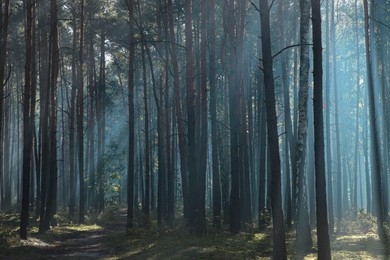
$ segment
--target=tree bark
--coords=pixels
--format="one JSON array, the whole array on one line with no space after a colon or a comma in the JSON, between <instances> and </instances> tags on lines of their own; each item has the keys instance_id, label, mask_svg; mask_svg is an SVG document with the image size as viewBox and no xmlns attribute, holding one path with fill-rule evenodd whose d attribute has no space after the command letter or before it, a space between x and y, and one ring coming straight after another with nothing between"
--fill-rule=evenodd
<instances>
[{"instance_id":1,"label":"tree bark","mask_svg":"<svg viewBox=\"0 0 390 260\"><path fill-rule=\"evenodd\" d=\"M31 81L32 43L32 32L33 20L32 13L33 5L32 0L27 0L26 5L26 42L26 53L25 76L24 96L23 107L23 159L22 194L22 207L20 221L20 238L25 240L27 237L27 230L29 219L29 206L30 178L32 150L32 131L31 110L33 109L31 106L31 100L32 94ZM0 80L1 88L3 88L2 83ZM0 99L2 99L1 95Z\"/></svg>"},{"instance_id":2,"label":"tree bark","mask_svg":"<svg viewBox=\"0 0 390 260\"><path fill-rule=\"evenodd\" d=\"M263 67L265 91L265 97L267 116L267 120L268 140L270 153L271 181L271 202L272 212L273 234L273 259L287 259L284 224L282 207L281 184L281 172L279 147L275 98L275 92L273 70L273 65L270 28L270 12L267 0L259 0L260 4L260 17L262 37L262 47Z\"/></svg>"},{"instance_id":3,"label":"tree bark","mask_svg":"<svg viewBox=\"0 0 390 260\"><path fill-rule=\"evenodd\" d=\"M377 217L377 221L378 233L379 237L382 242L386 241L386 236L383 225L382 204L381 180L380 157L379 152L378 135L376 122L375 117L376 117L374 81L373 80L371 51L370 34L369 25L368 4L367 0L363 0L364 10L365 47L366 55L367 74L368 88L368 98L369 112L370 132L371 150L372 180L373 180L372 187L372 199L377 204L373 208L373 212Z\"/></svg>"},{"instance_id":4,"label":"tree bark","mask_svg":"<svg viewBox=\"0 0 390 260\"><path fill-rule=\"evenodd\" d=\"M299 100L298 108L299 112L298 119L298 128L296 152L296 159L297 193L297 218L296 249L298 253L308 253L312 246L312 242L307 203L307 194L305 170L305 164L307 144L308 118L308 110L309 82L310 59L309 56L309 47L310 15L310 4L309 0L301 0L300 3L301 16L300 25L301 44L300 61Z\"/></svg>"},{"instance_id":5,"label":"tree bark","mask_svg":"<svg viewBox=\"0 0 390 260\"><path fill-rule=\"evenodd\" d=\"M127 4L129 19L129 55L128 59L129 65L128 80L128 84L129 120L129 144L128 165L127 188L127 225L126 227L128 231L133 228L134 191L134 164L135 160L134 153L135 138L134 133L135 128L134 107L134 60L135 54L134 31L134 23L133 4L133 0L127 0Z\"/></svg>"},{"instance_id":6,"label":"tree bark","mask_svg":"<svg viewBox=\"0 0 390 260\"><path fill-rule=\"evenodd\" d=\"M323 103L322 67L322 52L321 19L321 0L311 0L312 8L312 23L313 45L313 73L314 83L313 104L314 112L315 160L316 188L316 201L317 223L317 230L318 260L331 260L331 255L328 230L328 221L326 195L326 186L325 169L324 154Z\"/></svg>"},{"instance_id":7,"label":"tree bark","mask_svg":"<svg viewBox=\"0 0 390 260\"><path fill-rule=\"evenodd\" d=\"M85 205L84 164L84 129L83 125L84 109L84 91L83 68L83 58L84 50L83 52L84 44L84 0L81 0L80 7L80 28L79 51L78 84L79 86L77 98L77 123L78 145L78 154L79 176L79 209L78 224L84 224L84 215Z\"/></svg>"},{"instance_id":8,"label":"tree bark","mask_svg":"<svg viewBox=\"0 0 390 260\"><path fill-rule=\"evenodd\" d=\"M332 162L331 139L330 118L331 112L330 89L331 91L330 77L330 61L329 63L330 55L330 39L329 34L330 36L329 23L329 2L330 0L326 0L326 34L325 38L326 46L326 62L325 60L326 67L325 71L327 72L325 76L326 80L326 103L325 101L326 107L326 166L328 185L328 196L327 200L329 213L329 230L333 235L334 229L334 224L333 201L333 183Z\"/></svg>"}]
</instances>

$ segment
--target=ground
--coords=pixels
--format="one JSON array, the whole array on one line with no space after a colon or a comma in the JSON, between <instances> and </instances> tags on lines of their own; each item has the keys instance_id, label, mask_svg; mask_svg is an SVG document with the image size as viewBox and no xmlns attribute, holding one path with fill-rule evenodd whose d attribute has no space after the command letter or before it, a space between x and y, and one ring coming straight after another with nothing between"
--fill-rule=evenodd
<instances>
[{"instance_id":1,"label":"ground","mask_svg":"<svg viewBox=\"0 0 390 260\"><path fill-rule=\"evenodd\" d=\"M39 234L35 223L31 224L28 241L21 241L17 239L18 214L0 214L0 259L269 259L272 254L271 234L270 229L260 232L254 228L248 228L248 231L233 236L227 231L227 227L221 231L217 231L210 226L206 237L198 237L190 232L179 219L173 228L166 226L157 228L156 223L151 223L149 227L137 227L129 232L125 232L126 213L122 210L112 210L97 219L97 224L89 223L89 225L77 225L69 223L58 225L45 234ZM372 221L369 217L364 216L357 221L345 221L339 224L340 228L335 235L332 235L332 259L383 259L384 248L381 244L373 229ZM291 259L297 259L292 254L294 247L294 231L289 231L287 235L287 246ZM316 259L316 251L313 247L313 253L306 255L305 259ZM315 229L312 236L315 238Z\"/></svg>"}]
</instances>

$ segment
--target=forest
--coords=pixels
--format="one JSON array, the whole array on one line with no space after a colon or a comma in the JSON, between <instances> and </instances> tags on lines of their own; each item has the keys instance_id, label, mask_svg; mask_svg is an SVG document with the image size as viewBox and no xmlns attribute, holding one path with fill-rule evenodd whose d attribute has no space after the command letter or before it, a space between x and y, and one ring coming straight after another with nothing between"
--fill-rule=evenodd
<instances>
[{"instance_id":1,"label":"forest","mask_svg":"<svg viewBox=\"0 0 390 260\"><path fill-rule=\"evenodd\" d=\"M61 0L0 0L0 259L325 259L388 259L390 255L389 175L390 163L390 0Z\"/></svg>"}]
</instances>

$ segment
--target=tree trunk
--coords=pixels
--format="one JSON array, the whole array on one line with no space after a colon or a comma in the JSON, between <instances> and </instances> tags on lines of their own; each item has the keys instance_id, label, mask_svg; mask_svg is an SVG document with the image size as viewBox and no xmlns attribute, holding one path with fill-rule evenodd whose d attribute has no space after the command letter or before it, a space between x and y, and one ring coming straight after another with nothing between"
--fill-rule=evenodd
<instances>
[{"instance_id":1,"label":"tree trunk","mask_svg":"<svg viewBox=\"0 0 390 260\"><path fill-rule=\"evenodd\" d=\"M129 150L128 165L127 188L127 225L126 227L128 231L133 227L134 189L134 159L135 161L134 152L135 139L134 132L135 128L134 107L134 60L135 54L134 31L134 23L133 4L133 0L127 0L127 5L129 17L129 55L128 60L129 64L128 81L128 86L129 92L128 96L129 108Z\"/></svg>"},{"instance_id":2,"label":"tree trunk","mask_svg":"<svg viewBox=\"0 0 390 260\"><path fill-rule=\"evenodd\" d=\"M83 59L84 37L84 0L81 0L80 7L81 8L80 12L80 26L79 57L78 78L78 82L79 86L77 100L78 98L77 109L77 123L78 145L78 154L79 176L79 213L78 224L84 224L84 214L85 202L84 167L84 129L83 125L84 107L84 91L83 68Z\"/></svg>"},{"instance_id":3,"label":"tree trunk","mask_svg":"<svg viewBox=\"0 0 390 260\"><path fill-rule=\"evenodd\" d=\"M271 45L270 24L270 16L268 2L267 0L260 0L260 17L262 37L262 49L263 67L265 91L265 96L267 116L267 120L268 140L270 153L271 180L271 202L272 212L273 234L273 259L287 259L287 254L286 250L284 224L282 207L281 184L281 175L279 147L275 98L274 78L273 73L273 62Z\"/></svg>"},{"instance_id":4,"label":"tree trunk","mask_svg":"<svg viewBox=\"0 0 390 260\"><path fill-rule=\"evenodd\" d=\"M144 171L145 177L145 204L143 204L144 218L144 223L147 227L150 222L150 218L149 214L150 208L150 166L149 161L150 159L149 154L150 150L149 143L149 121L148 98L147 83L146 72L145 49L144 44L141 47L142 52L141 56L142 58L143 80L143 84L144 106L144 121L145 143L145 152L144 150L145 158L145 173ZM146 40L143 37L143 31L141 31L142 40ZM141 26L140 30L144 30Z\"/></svg>"},{"instance_id":5,"label":"tree trunk","mask_svg":"<svg viewBox=\"0 0 390 260\"><path fill-rule=\"evenodd\" d=\"M72 5L72 27L73 31L72 48L72 62L71 60L72 80L71 97L70 101L69 116L69 196L69 215L71 219L74 216L76 196L76 177L75 179L76 171L76 165L75 161L76 157L75 140L75 123L76 115L75 111L76 107L76 93L77 89L76 66L76 59L77 53L76 49L77 45L77 38L76 11L76 7Z\"/></svg>"},{"instance_id":6,"label":"tree trunk","mask_svg":"<svg viewBox=\"0 0 390 260\"><path fill-rule=\"evenodd\" d=\"M331 125L330 118L331 112L330 89L331 91L330 84L330 64L329 60L330 56L330 39L329 34L330 36L329 23L329 2L330 0L326 0L326 40L325 38L326 46L326 70L325 68L326 74L326 100L325 105L326 103L326 168L328 179L328 198L327 198L329 213L329 230L333 235L334 229L334 223L333 202L333 180L332 165L331 136L330 123Z\"/></svg>"},{"instance_id":7,"label":"tree trunk","mask_svg":"<svg viewBox=\"0 0 390 260\"><path fill-rule=\"evenodd\" d=\"M386 240L386 236L383 225L382 204L381 179L380 160L378 138L377 127L375 117L376 119L376 113L374 91L374 83L373 79L372 68L370 36L369 26L368 5L367 0L363 0L364 7L365 37L365 44L366 58L367 70L368 92L368 97L370 130L371 152L371 160L373 181L372 186L372 198L376 205L373 208L373 212L377 217L378 234L381 241L383 242Z\"/></svg>"},{"instance_id":8,"label":"tree trunk","mask_svg":"<svg viewBox=\"0 0 390 260\"><path fill-rule=\"evenodd\" d=\"M336 73L337 73L336 51L335 20L334 16L335 14L334 5L334 0L332 0L331 13L331 24L330 29L332 52L333 78L333 82L335 102L335 124L336 132L335 130L336 136L336 153L335 157L337 162L336 183L336 213L338 223L340 223L342 216L342 207L343 195L342 184L341 155L340 148L341 150L340 137L339 110L338 99L338 92L337 77Z\"/></svg>"},{"instance_id":9,"label":"tree trunk","mask_svg":"<svg viewBox=\"0 0 390 260\"><path fill-rule=\"evenodd\" d=\"M194 75L193 41L192 14L192 0L184 0L185 22L185 28L186 44L185 49L186 71L186 79L187 101L187 129L188 149L188 153L189 161L188 159L189 182L190 211L189 215L190 219L190 224L193 225L194 223L195 217L196 191L198 184L197 180L198 166L197 150L196 145L195 126L195 110Z\"/></svg>"},{"instance_id":10,"label":"tree trunk","mask_svg":"<svg viewBox=\"0 0 390 260\"><path fill-rule=\"evenodd\" d=\"M298 192L297 197L297 218L296 249L298 253L308 253L312 246L312 242L307 203L307 194L305 170L305 164L307 144L308 118L308 110L309 82L310 59L309 61L309 49L310 11L310 4L309 0L301 0L300 3L301 16L300 25L301 44L300 61L299 99L298 109L299 111L298 120L298 128L296 152L296 171Z\"/></svg>"},{"instance_id":11,"label":"tree trunk","mask_svg":"<svg viewBox=\"0 0 390 260\"><path fill-rule=\"evenodd\" d=\"M50 36L49 40L50 44L49 52L50 62L50 109L50 130L49 137L50 143L49 152L50 150L49 159L49 165L50 173L48 177L49 183L48 196L46 208L45 218L46 218L45 222L48 223L52 220L56 211L57 197L57 143L56 139L57 127L57 98L56 100L57 92L57 83L59 59L58 39L57 18L57 4L56 0L51 0L51 4L50 11L51 15L50 24Z\"/></svg>"},{"instance_id":12,"label":"tree trunk","mask_svg":"<svg viewBox=\"0 0 390 260\"><path fill-rule=\"evenodd\" d=\"M359 148L359 127L360 105L360 56L359 45L358 22L358 0L355 0L355 22L356 42L356 46L357 68L356 83L357 89L356 112L356 119L355 132L356 130L355 137L355 151L354 158L353 179L354 179L352 187L352 205L353 213L356 218L357 215L358 208L357 201L358 201L357 194L358 194L357 190L358 186L357 182L358 178L357 176L358 168L359 160L358 162Z\"/></svg>"},{"instance_id":13,"label":"tree trunk","mask_svg":"<svg viewBox=\"0 0 390 260\"><path fill-rule=\"evenodd\" d=\"M0 151L3 151L3 130L4 132L3 124L4 98L4 84L5 70L7 54L7 48L8 28L10 12L9 11L10 0L5 0L3 8L3 0L1 0L0 3ZM4 178L3 167L3 154L4 153L0 152L0 178ZM4 204L3 206L4 201L0 201L0 209L4 209ZM4 190L2 188L2 194L4 194ZM3 196L0 197L3 198Z\"/></svg>"},{"instance_id":14,"label":"tree trunk","mask_svg":"<svg viewBox=\"0 0 390 260\"><path fill-rule=\"evenodd\" d=\"M105 55L105 41L106 37L104 32L102 32L101 35L100 51L99 78L97 93L97 100L96 104L98 140L97 171L97 209L99 212L103 212L105 207L104 194L104 158L105 130L105 101L106 95L105 91L106 85L105 66L106 68Z\"/></svg>"},{"instance_id":15,"label":"tree trunk","mask_svg":"<svg viewBox=\"0 0 390 260\"><path fill-rule=\"evenodd\" d=\"M171 43L171 52L173 69L174 79L173 85L174 91L174 96L175 110L178 129L179 141L180 164L180 168L182 183L183 200L184 210L184 215L188 220L189 214L189 205L188 182L187 178L188 174L188 170L187 147L185 137L185 127L182 116L181 94L180 89L179 67L177 59L177 47L175 43L176 41L174 31L173 15L173 11L172 0L168 0L167 5L168 13L169 31Z\"/></svg>"},{"instance_id":16,"label":"tree trunk","mask_svg":"<svg viewBox=\"0 0 390 260\"><path fill-rule=\"evenodd\" d=\"M32 150L32 125L31 116L33 108L31 106L32 89L31 86L31 73L32 51L32 33L33 19L32 14L33 4L31 0L26 1L26 14L27 18L26 29L26 54L25 79L23 109L23 164L22 187L23 185L22 194L22 205L20 227L20 238L25 240L27 237L27 230L29 219L29 206L30 178ZM1 86L3 84L1 80L0 82ZM0 99L2 99L1 95Z\"/></svg>"},{"instance_id":17,"label":"tree trunk","mask_svg":"<svg viewBox=\"0 0 390 260\"><path fill-rule=\"evenodd\" d=\"M40 220L39 229L40 233L46 232L50 227L49 219L46 215L47 211L46 209L49 195L50 157L50 140L49 136L50 98L50 60L48 40L48 36L50 32L50 22L46 16L47 12L49 12L50 8L47 2L40 2L40 15L39 22L41 38L40 41L40 60L41 64L40 75L40 116L41 148L42 161L41 176L42 185L41 186L41 197Z\"/></svg>"},{"instance_id":18,"label":"tree trunk","mask_svg":"<svg viewBox=\"0 0 390 260\"><path fill-rule=\"evenodd\" d=\"M315 160L316 188L316 201L317 223L317 230L318 260L331 260L331 255L328 230L328 221L326 195L326 182L325 173L324 150L323 107L322 66L322 54L321 19L321 4L320 0L311 0L312 8L312 23L313 45L313 73L314 83L313 104L314 112Z\"/></svg>"}]
</instances>

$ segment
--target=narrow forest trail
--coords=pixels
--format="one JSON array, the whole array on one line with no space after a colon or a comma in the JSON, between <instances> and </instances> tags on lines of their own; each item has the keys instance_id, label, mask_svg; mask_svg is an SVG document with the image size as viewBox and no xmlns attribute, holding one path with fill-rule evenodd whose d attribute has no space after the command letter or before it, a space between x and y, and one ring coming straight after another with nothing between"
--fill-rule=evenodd
<instances>
[{"instance_id":1,"label":"narrow forest trail","mask_svg":"<svg viewBox=\"0 0 390 260\"><path fill-rule=\"evenodd\" d=\"M91 258L96 259L109 257L113 255L113 252L110 252L109 248L106 248L104 245L108 231L105 229L97 231L89 232L85 232L72 234L72 236L63 241L59 241L47 248L45 256L46 254L48 258L57 258L62 259L66 258L81 259Z\"/></svg>"},{"instance_id":2,"label":"narrow forest trail","mask_svg":"<svg viewBox=\"0 0 390 260\"><path fill-rule=\"evenodd\" d=\"M103 259L115 257L116 252L109 242L110 236L118 235L120 234L125 235L126 213L121 212L115 220L116 221L107 225L103 225L100 230L82 231L73 232L64 236L64 240L57 241L45 249L43 253L47 258L68 259Z\"/></svg>"}]
</instances>

